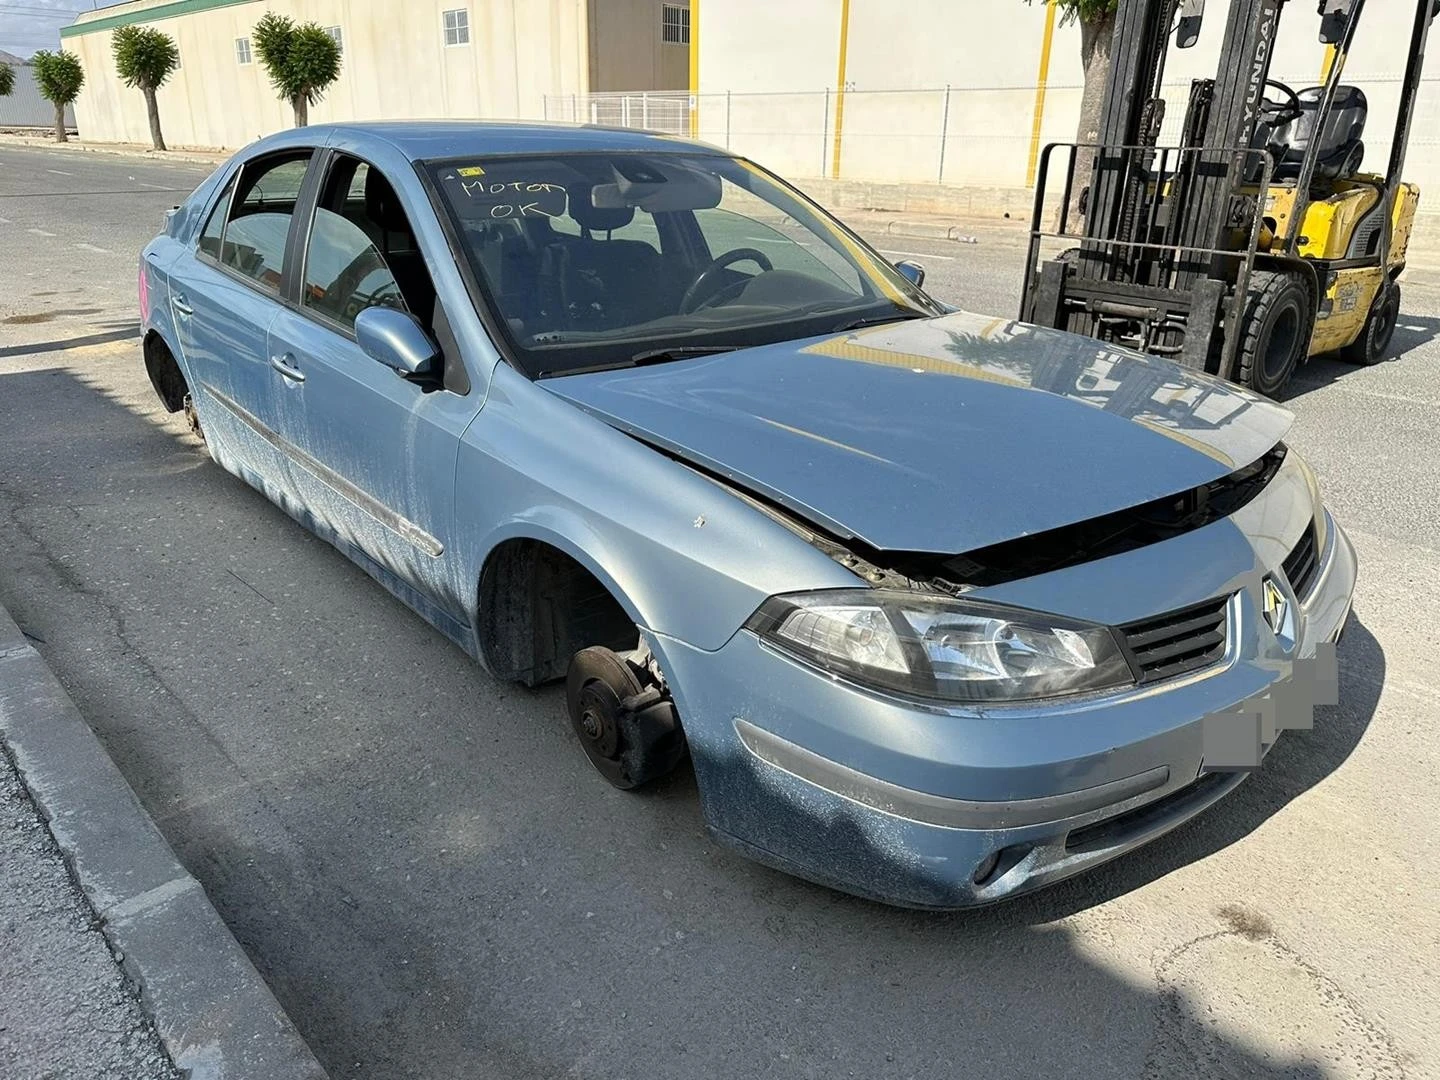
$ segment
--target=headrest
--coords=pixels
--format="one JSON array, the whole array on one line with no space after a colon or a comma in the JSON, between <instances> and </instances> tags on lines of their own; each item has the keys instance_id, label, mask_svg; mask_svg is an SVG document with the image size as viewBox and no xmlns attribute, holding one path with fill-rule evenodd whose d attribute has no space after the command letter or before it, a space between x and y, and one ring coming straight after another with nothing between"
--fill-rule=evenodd
<instances>
[{"instance_id":1,"label":"headrest","mask_svg":"<svg viewBox=\"0 0 1440 1080\"><path fill-rule=\"evenodd\" d=\"M410 228L406 214L394 190L382 174L372 167L367 169L364 194L367 216L387 232L408 232Z\"/></svg>"},{"instance_id":2,"label":"headrest","mask_svg":"<svg viewBox=\"0 0 1440 1080\"><path fill-rule=\"evenodd\" d=\"M594 205L592 186L586 185L567 188L569 214L582 228L597 232L606 232L625 227L633 220L635 210L634 206L598 207Z\"/></svg>"}]
</instances>

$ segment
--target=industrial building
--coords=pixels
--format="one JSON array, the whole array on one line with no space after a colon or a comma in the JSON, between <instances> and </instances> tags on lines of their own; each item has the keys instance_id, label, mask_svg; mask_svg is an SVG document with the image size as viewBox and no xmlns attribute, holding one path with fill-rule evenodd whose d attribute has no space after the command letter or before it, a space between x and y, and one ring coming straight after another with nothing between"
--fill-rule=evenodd
<instances>
[{"instance_id":1,"label":"industrial building","mask_svg":"<svg viewBox=\"0 0 1440 1080\"><path fill-rule=\"evenodd\" d=\"M1044 0L905 0L694 0L693 128L701 137L730 147L790 176L925 187L925 191L850 194L844 205L884 205L903 210L896 198L937 201L937 208L964 208L936 187L989 192L984 202L1024 213L1039 151L1045 143L1075 141L1083 86L1079 28ZM1345 70L1345 80L1365 90L1372 119L1365 137L1367 167L1383 169L1388 156L1405 54L1395 44L1409 39L1413 3L1370 3ZM1422 186L1421 214L1440 213L1440 70L1432 57L1420 90L1405 175ZM1297 89L1318 84L1327 58L1314 2L1292 2L1285 10L1272 74ZM1229 3L1210 0L1199 44L1176 55L1166 73L1167 96L1181 103L1167 119L1162 138L1175 140L1190 80L1214 76ZM612 100L591 110L612 118L621 112ZM553 100L550 116L564 118L565 101Z\"/></svg>"},{"instance_id":2,"label":"industrial building","mask_svg":"<svg viewBox=\"0 0 1440 1080\"><path fill-rule=\"evenodd\" d=\"M547 96L622 90L686 90L689 70L689 3L654 0L138 0L85 13L61 32L62 46L80 56L87 80L74 110L83 138L99 141L149 142L143 95L123 85L115 72L110 40L116 27L132 24L154 25L176 40L182 65L157 95L167 141L174 146L235 148L292 123L289 106L276 97L251 42L252 27L269 10L326 27L343 49L340 77L310 111L310 121L436 117L542 117Z\"/></svg>"}]
</instances>

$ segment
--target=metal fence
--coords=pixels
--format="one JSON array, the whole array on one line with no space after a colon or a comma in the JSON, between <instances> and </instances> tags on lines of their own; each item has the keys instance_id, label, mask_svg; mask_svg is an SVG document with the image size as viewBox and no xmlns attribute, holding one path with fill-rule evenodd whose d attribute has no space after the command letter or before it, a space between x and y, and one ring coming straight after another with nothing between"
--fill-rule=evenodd
<instances>
[{"instance_id":1,"label":"metal fence","mask_svg":"<svg viewBox=\"0 0 1440 1080\"><path fill-rule=\"evenodd\" d=\"M1041 94L1035 86L947 87L926 90L760 93L719 93L649 92L554 95L545 97L545 118L651 130L696 137L751 158L785 175L861 181L996 187L1031 187L1036 156L1041 145L1075 140L1082 86L1052 84ZM1440 78L1425 79L1413 128L1407 176L1424 185L1440 182ZM1399 77L1361 75L1354 79L1370 95L1371 123L1366 139L1368 166L1382 168L1388 155ZM1160 139L1171 144L1177 141L1190 83L1180 81L1164 87L1170 107ZM1303 85L1314 73L1292 77L1294 85Z\"/></svg>"}]
</instances>

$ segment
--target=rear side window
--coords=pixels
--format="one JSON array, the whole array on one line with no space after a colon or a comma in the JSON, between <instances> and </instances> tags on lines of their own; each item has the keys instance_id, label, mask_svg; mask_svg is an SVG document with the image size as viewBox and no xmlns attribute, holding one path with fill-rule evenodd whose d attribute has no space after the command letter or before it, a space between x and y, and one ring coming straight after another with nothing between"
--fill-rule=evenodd
<instances>
[{"instance_id":1,"label":"rear side window","mask_svg":"<svg viewBox=\"0 0 1440 1080\"><path fill-rule=\"evenodd\" d=\"M234 182L232 178L213 210L201 234L198 245L199 251L217 261L220 259L222 235L233 191Z\"/></svg>"},{"instance_id":2,"label":"rear side window","mask_svg":"<svg viewBox=\"0 0 1440 1080\"><path fill-rule=\"evenodd\" d=\"M250 164L241 174L229 200L228 216L221 239L219 261L225 266L251 279L268 291L278 294L283 276L286 245L291 221L311 155L307 151L302 154L268 159Z\"/></svg>"}]
</instances>

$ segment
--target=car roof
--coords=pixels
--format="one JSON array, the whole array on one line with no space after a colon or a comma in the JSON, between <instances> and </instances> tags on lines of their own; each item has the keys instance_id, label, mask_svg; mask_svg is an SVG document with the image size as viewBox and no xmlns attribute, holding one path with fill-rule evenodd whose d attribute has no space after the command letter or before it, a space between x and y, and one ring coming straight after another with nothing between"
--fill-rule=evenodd
<instances>
[{"instance_id":1,"label":"car roof","mask_svg":"<svg viewBox=\"0 0 1440 1080\"><path fill-rule=\"evenodd\" d=\"M711 145L658 132L572 123L432 120L333 123L285 131L261 140L265 148L299 144L322 144L334 140L371 137L393 145L412 160L440 159L478 154L498 154L627 151L729 153Z\"/></svg>"}]
</instances>

